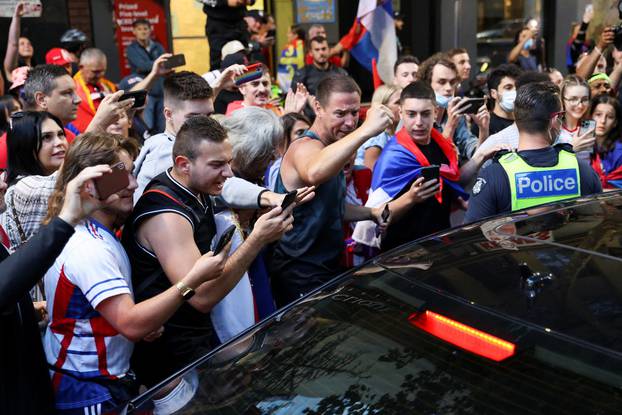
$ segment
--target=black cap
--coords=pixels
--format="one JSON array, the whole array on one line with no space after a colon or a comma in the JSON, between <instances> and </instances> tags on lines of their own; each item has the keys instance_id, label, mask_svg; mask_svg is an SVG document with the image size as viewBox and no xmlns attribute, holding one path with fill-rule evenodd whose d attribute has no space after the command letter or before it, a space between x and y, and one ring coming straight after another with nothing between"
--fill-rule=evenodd
<instances>
[{"instance_id":1,"label":"black cap","mask_svg":"<svg viewBox=\"0 0 622 415\"><path fill-rule=\"evenodd\" d=\"M235 64L248 65L248 59L244 52L238 52L231 54L225 56L221 63L221 71Z\"/></svg>"},{"instance_id":2,"label":"black cap","mask_svg":"<svg viewBox=\"0 0 622 415\"><path fill-rule=\"evenodd\" d=\"M252 10L248 10L246 14L247 17L251 17L255 19L263 24L267 23L267 20L264 11L260 10L256 10L254 9Z\"/></svg>"},{"instance_id":3,"label":"black cap","mask_svg":"<svg viewBox=\"0 0 622 415\"><path fill-rule=\"evenodd\" d=\"M404 15L401 13L397 11L394 11L393 16L394 20L404 20Z\"/></svg>"}]
</instances>

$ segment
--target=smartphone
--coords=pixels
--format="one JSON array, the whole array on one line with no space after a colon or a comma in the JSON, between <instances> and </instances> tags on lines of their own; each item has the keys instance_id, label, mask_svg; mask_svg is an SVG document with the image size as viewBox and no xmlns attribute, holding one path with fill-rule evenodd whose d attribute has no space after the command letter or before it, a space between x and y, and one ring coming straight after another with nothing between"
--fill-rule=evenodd
<instances>
[{"instance_id":1,"label":"smartphone","mask_svg":"<svg viewBox=\"0 0 622 415\"><path fill-rule=\"evenodd\" d=\"M481 106L485 104L485 98L463 98L463 100L468 101L468 104L462 104L465 105L462 114L476 114Z\"/></svg>"},{"instance_id":2,"label":"smartphone","mask_svg":"<svg viewBox=\"0 0 622 415\"><path fill-rule=\"evenodd\" d=\"M177 54L172 56L163 63L162 65L164 69L171 69L182 66L186 65L185 55L183 54Z\"/></svg>"},{"instance_id":3,"label":"smartphone","mask_svg":"<svg viewBox=\"0 0 622 415\"><path fill-rule=\"evenodd\" d=\"M234 234L236 229L236 225L230 225L224 232L221 236L216 245L213 251L213 255L215 256L219 254L229 242L232 238Z\"/></svg>"},{"instance_id":4,"label":"smartphone","mask_svg":"<svg viewBox=\"0 0 622 415\"><path fill-rule=\"evenodd\" d=\"M262 63L256 63L246 67L245 73L239 76L235 77L235 85L238 86L253 81L262 77L263 73Z\"/></svg>"},{"instance_id":5,"label":"smartphone","mask_svg":"<svg viewBox=\"0 0 622 415\"><path fill-rule=\"evenodd\" d=\"M389 206L390 205L386 204L381 214L381 219L382 217L383 222L387 222L388 219L390 215L390 211Z\"/></svg>"},{"instance_id":6,"label":"smartphone","mask_svg":"<svg viewBox=\"0 0 622 415\"><path fill-rule=\"evenodd\" d=\"M129 186L129 174L123 161L111 166L112 172L95 179L94 180L94 185L100 200L105 200L111 195L125 189Z\"/></svg>"},{"instance_id":7,"label":"smartphone","mask_svg":"<svg viewBox=\"0 0 622 415\"><path fill-rule=\"evenodd\" d=\"M592 135L596 134L595 133L596 124L595 120L582 120L578 134L580 136L581 136L592 130Z\"/></svg>"},{"instance_id":8,"label":"smartphone","mask_svg":"<svg viewBox=\"0 0 622 415\"><path fill-rule=\"evenodd\" d=\"M147 90L138 90L136 91L130 91L124 92L122 96L120 97L119 101L128 100L126 99L134 98L135 100L132 108L141 108L145 106L147 94Z\"/></svg>"},{"instance_id":9,"label":"smartphone","mask_svg":"<svg viewBox=\"0 0 622 415\"><path fill-rule=\"evenodd\" d=\"M440 176L440 166L436 165L432 165L430 166L422 167L420 171L421 176L424 178L424 182L435 179L438 180Z\"/></svg>"},{"instance_id":10,"label":"smartphone","mask_svg":"<svg viewBox=\"0 0 622 415\"><path fill-rule=\"evenodd\" d=\"M287 193L280 207L284 210L290 205L295 202L297 195L297 190L290 191L292 192Z\"/></svg>"}]
</instances>

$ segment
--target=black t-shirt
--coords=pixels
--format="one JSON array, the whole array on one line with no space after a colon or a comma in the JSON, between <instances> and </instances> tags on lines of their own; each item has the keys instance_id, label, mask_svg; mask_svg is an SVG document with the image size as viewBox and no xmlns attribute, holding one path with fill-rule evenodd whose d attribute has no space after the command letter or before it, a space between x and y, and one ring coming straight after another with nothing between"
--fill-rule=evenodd
<instances>
[{"instance_id":1,"label":"black t-shirt","mask_svg":"<svg viewBox=\"0 0 622 415\"><path fill-rule=\"evenodd\" d=\"M490 112L491 117L489 127L489 136L495 134L513 124L514 120L504 118L497 115L493 112ZM475 136L479 136L479 129L477 125L473 122L472 132Z\"/></svg>"},{"instance_id":2,"label":"black t-shirt","mask_svg":"<svg viewBox=\"0 0 622 415\"><path fill-rule=\"evenodd\" d=\"M473 188L465 218L465 223L474 221L501 213L511 212L511 193L509 179L498 159L508 151L503 151L496 154L492 163L481 170ZM552 167L558 163L558 154L561 149L572 151L570 146L566 144L535 150L528 150L517 152L525 162L534 167ZM584 160L578 159L581 192L581 196L602 192L602 187L598 175Z\"/></svg>"},{"instance_id":3,"label":"black t-shirt","mask_svg":"<svg viewBox=\"0 0 622 415\"><path fill-rule=\"evenodd\" d=\"M437 201L436 197L432 197L421 203L413 205L399 220L391 223L382 241L382 250L385 251L416 239L442 230L450 227L450 211L453 194L449 186L443 186L442 197L442 204ZM422 145L418 144L418 147L432 165L449 164L449 161L436 142L433 140L427 145ZM410 189L410 183L395 197L396 199Z\"/></svg>"}]
</instances>

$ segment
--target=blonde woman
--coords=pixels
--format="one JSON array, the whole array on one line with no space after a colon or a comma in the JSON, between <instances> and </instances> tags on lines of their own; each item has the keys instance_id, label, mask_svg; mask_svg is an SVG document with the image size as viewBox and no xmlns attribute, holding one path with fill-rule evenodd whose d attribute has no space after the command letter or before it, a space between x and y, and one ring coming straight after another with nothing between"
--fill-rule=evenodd
<instances>
[{"instance_id":1,"label":"blonde woman","mask_svg":"<svg viewBox=\"0 0 622 415\"><path fill-rule=\"evenodd\" d=\"M374 166L388 140L393 136L400 121L399 108L399 101L402 88L394 85L382 85L373 92L372 103L378 103L387 106L393 113L394 123L388 129L376 136L371 138L362 145L357 152L355 161L355 165L363 165L373 171Z\"/></svg>"}]
</instances>

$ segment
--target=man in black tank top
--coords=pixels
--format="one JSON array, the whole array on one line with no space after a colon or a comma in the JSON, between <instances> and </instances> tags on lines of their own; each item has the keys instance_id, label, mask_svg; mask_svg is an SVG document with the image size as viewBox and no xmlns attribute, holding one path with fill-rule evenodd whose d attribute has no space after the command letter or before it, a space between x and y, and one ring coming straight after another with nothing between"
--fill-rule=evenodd
<instances>
[{"instance_id":1,"label":"man in black tank top","mask_svg":"<svg viewBox=\"0 0 622 415\"><path fill-rule=\"evenodd\" d=\"M152 180L137 203L131 217L127 220L123 236L123 243L130 258L136 297L149 298L174 285L184 294L188 301L166 324L162 337L152 342L140 342L135 349L132 364L140 381L150 387L207 352L216 344L209 313L211 309L234 288L261 249L267 244L276 240L292 227L291 207L284 211L278 206L259 218L247 240L229 257L222 273L216 272L208 281L197 287L178 286L178 281L201 255L211 250L215 230L214 213L210 197L220 194L225 180L233 175L230 166L232 155L226 132L216 121L204 116L196 116L186 121L178 133L173 149L173 167Z\"/></svg>"},{"instance_id":2,"label":"man in black tank top","mask_svg":"<svg viewBox=\"0 0 622 415\"><path fill-rule=\"evenodd\" d=\"M389 109L381 105L374 105L368 112L366 121L357 129L360 106L360 89L353 79L344 75L329 75L320 82L317 89L317 101L314 109L317 115L315 122L305 136L292 144L284 156L277 181L277 193L306 186L316 186L315 197L312 201L294 210L296 226L293 231L287 233L276 246L270 265L270 273L277 305L283 306L331 279L341 271L340 259L344 246L342 227L343 221L373 220L382 224L381 214L383 206L373 209L345 204L345 183L343 169L360 146L368 139L382 132L391 125L393 115Z\"/></svg>"}]
</instances>

